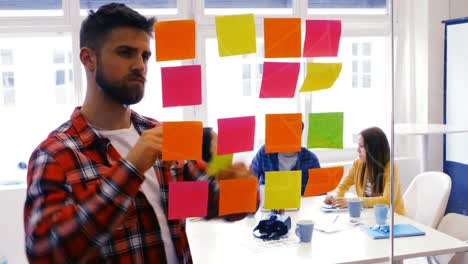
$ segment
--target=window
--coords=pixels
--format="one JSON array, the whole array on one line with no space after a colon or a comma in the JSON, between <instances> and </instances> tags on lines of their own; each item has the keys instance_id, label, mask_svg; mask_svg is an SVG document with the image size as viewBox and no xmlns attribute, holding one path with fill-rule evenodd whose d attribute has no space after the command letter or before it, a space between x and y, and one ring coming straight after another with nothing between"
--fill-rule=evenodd
<instances>
[{"instance_id":1,"label":"window","mask_svg":"<svg viewBox=\"0 0 468 264\"><path fill-rule=\"evenodd\" d=\"M4 72L2 73L3 87L6 88L14 88L15 84L14 79L14 73L12 72Z\"/></svg>"},{"instance_id":2,"label":"window","mask_svg":"<svg viewBox=\"0 0 468 264\"><path fill-rule=\"evenodd\" d=\"M15 91L14 87L15 85L14 72L3 72L2 75L2 79L3 87L2 91L3 99L3 105L6 106L10 106L15 105Z\"/></svg>"},{"instance_id":3,"label":"window","mask_svg":"<svg viewBox=\"0 0 468 264\"><path fill-rule=\"evenodd\" d=\"M13 63L13 53L11 49L3 49L1 50L0 51L0 65L12 65Z\"/></svg>"},{"instance_id":4,"label":"window","mask_svg":"<svg viewBox=\"0 0 468 264\"><path fill-rule=\"evenodd\" d=\"M5 66L0 65L0 76L2 80L0 84L0 123L8 125L11 129L5 129L0 138L0 157L3 165L0 169L0 181L7 180L24 180L27 172L16 167L19 162L27 162L32 151L51 131L68 119L76 103L73 83L69 83L60 87L65 93L58 95L64 99L57 99L56 82L56 65L53 59L57 49L71 50L71 38L69 34L61 33L53 36L49 34L43 36L27 34L22 36L0 38L0 50L10 50L14 57L14 65ZM19 139L22 144L17 144Z\"/></svg>"},{"instance_id":5,"label":"window","mask_svg":"<svg viewBox=\"0 0 468 264\"><path fill-rule=\"evenodd\" d=\"M309 13L312 14L352 14L387 14L387 0L308 0Z\"/></svg>"},{"instance_id":6,"label":"window","mask_svg":"<svg viewBox=\"0 0 468 264\"><path fill-rule=\"evenodd\" d=\"M57 86L66 84L65 83L65 71L63 70L57 70L55 73L55 85Z\"/></svg>"},{"instance_id":7,"label":"window","mask_svg":"<svg viewBox=\"0 0 468 264\"><path fill-rule=\"evenodd\" d=\"M62 50L54 50L53 57L53 61L55 64L64 63L65 63L65 52Z\"/></svg>"},{"instance_id":8,"label":"window","mask_svg":"<svg viewBox=\"0 0 468 264\"><path fill-rule=\"evenodd\" d=\"M13 89L4 89L3 92L3 105L6 106L14 106L15 104L15 90Z\"/></svg>"},{"instance_id":9,"label":"window","mask_svg":"<svg viewBox=\"0 0 468 264\"><path fill-rule=\"evenodd\" d=\"M269 8L267 9L274 8L291 8L292 4L292 0L271 0L267 1L261 0L239 0L235 1L221 0L205 0L205 8Z\"/></svg>"},{"instance_id":10,"label":"window","mask_svg":"<svg viewBox=\"0 0 468 264\"><path fill-rule=\"evenodd\" d=\"M86 15L87 10L96 10L101 6L112 2L123 3L130 7L135 9L143 14L177 14L177 0L116 0L80 0L81 15Z\"/></svg>"},{"instance_id":11,"label":"window","mask_svg":"<svg viewBox=\"0 0 468 264\"><path fill-rule=\"evenodd\" d=\"M352 88L370 88L371 86L372 73L371 72L371 54L372 56L371 49L371 43L367 42L356 42L352 44Z\"/></svg>"},{"instance_id":12,"label":"window","mask_svg":"<svg viewBox=\"0 0 468 264\"><path fill-rule=\"evenodd\" d=\"M239 0L235 1L223 0L205 0L204 3L205 10L205 14L211 15L216 14L236 14L243 13L266 14L292 14L292 0Z\"/></svg>"},{"instance_id":13,"label":"window","mask_svg":"<svg viewBox=\"0 0 468 264\"><path fill-rule=\"evenodd\" d=\"M62 0L2 0L0 3L0 16L58 16L63 15L62 6Z\"/></svg>"}]
</instances>

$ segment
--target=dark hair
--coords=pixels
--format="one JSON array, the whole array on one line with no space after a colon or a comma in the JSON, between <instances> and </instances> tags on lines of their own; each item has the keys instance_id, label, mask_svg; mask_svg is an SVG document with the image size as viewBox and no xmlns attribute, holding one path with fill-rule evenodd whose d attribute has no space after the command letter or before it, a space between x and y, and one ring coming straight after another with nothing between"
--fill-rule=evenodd
<instances>
[{"instance_id":1,"label":"dark hair","mask_svg":"<svg viewBox=\"0 0 468 264\"><path fill-rule=\"evenodd\" d=\"M211 161L212 157L211 149L212 131L213 129L210 127L204 127L203 130L202 149L202 159L207 163Z\"/></svg>"},{"instance_id":2,"label":"dark hair","mask_svg":"<svg viewBox=\"0 0 468 264\"><path fill-rule=\"evenodd\" d=\"M132 9L123 4L113 3L101 6L97 11L90 10L86 19L82 22L80 32L80 48L87 47L94 49L98 53L106 37L113 29L121 27L129 27L142 30L152 37L153 27L156 20L154 17L148 18L148 19Z\"/></svg>"},{"instance_id":3,"label":"dark hair","mask_svg":"<svg viewBox=\"0 0 468 264\"><path fill-rule=\"evenodd\" d=\"M366 153L366 159L365 170L368 170L369 179L372 184L372 191L373 195L379 195L383 193L384 186L383 185L383 179L385 167L390 159L390 151L389 144L387 138L385 134L380 128L376 127L372 127L359 132L364 142ZM360 179L363 180L364 174L364 169Z\"/></svg>"}]
</instances>

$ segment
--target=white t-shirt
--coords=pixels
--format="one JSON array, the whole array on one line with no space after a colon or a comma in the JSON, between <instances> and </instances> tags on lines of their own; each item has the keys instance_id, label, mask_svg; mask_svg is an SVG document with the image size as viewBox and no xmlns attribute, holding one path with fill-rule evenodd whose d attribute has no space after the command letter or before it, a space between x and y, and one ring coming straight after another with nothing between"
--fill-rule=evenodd
<instances>
[{"instance_id":1,"label":"white t-shirt","mask_svg":"<svg viewBox=\"0 0 468 264\"><path fill-rule=\"evenodd\" d=\"M143 193L155 211L160 228L165 250L167 263L178 263L176 252L170 233L166 217L161 202L161 197L159 184L155 172L152 167L145 172L145 181L141 184L140 189ZM126 157L131 148L136 144L140 136L132 123L131 128L106 131L98 130L94 130L100 135L109 139L111 143L122 157Z\"/></svg>"},{"instance_id":2,"label":"white t-shirt","mask_svg":"<svg viewBox=\"0 0 468 264\"><path fill-rule=\"evenodd\" d=\"M291 156L287 156L281 153L278 153L278 160L279 164L278 164L280 172L281 171L288 171L292 169L296 164L298 156L297 153L295 155Z\"/></svg>"}]
</instances>

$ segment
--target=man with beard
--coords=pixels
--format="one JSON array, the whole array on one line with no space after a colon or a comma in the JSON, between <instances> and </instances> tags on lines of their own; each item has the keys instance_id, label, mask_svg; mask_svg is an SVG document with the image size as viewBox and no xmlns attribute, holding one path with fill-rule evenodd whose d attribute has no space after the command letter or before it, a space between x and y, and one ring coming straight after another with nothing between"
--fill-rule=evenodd
<instances>
[{"instance_id":1,"label":"man with beard","mask_svg":"<svg viewBox=\"0 0 468 264\"><path fill-rule=\"evenodd\" d=\"M207 180L209 185L208 217L217 216L218 190L219 186L216 180L200 171L192 161L180 162L161 162L162 132L161 124L152 119L141 116L131 110L129 106L139 102L144 94L148 60L151 56L150 47L154 18L148 19L122 4L113 4L104 5L95 12L91 11L82 24L80 35L80 59L85 69L87 78L87 91L83 106L75 108L70 120L51 133L32 153L28 168L27 181L28 185L24 216L26 252L31 263L99 263L103 262L122 263L192 263L191 255L185 230L185 220L167 220L168 184L172 181L192 181ZM236 170L228 167L228 175L233 178L250 177L250 173L245 166L236 166Z\"/></svg>"}]
</instances>

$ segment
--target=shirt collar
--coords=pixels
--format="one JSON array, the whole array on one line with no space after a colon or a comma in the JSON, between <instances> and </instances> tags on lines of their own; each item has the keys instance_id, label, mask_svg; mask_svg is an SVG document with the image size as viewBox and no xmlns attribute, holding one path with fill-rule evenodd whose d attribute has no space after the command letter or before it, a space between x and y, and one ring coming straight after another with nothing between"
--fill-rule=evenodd
<instances>
[{"instance_id":1,"label":"shirt collar","mask_svg":"<svg viewBox=\"0 0 468 264\"><path fill-rule=\"evenodd\" d=\"M97 140L102 139L90 125L84 117L81 111L81 107L76 107L73 112L70 118L73 129L74 128L82 142L83 146L84 147L88 146ZM158 121L142 116L138 114L132 110L131 113L131 121L140 135L142 131L161 125Z\"/></svg>"}]
</instances>

